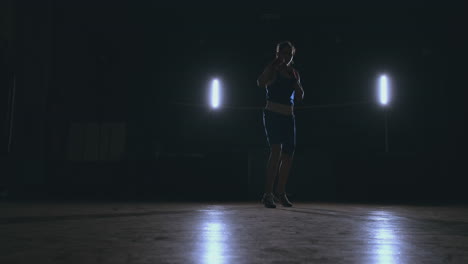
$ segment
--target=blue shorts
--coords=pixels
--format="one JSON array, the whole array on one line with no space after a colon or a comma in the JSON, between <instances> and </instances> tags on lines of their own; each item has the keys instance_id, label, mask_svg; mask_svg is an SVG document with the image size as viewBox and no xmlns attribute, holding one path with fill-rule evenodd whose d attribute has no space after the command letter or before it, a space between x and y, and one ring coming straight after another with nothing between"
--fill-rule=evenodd
<instances>
[{"instance_id":1,"label":"blue shorts","mask_svg":"<svg viewBox=\"0 0 468 264\"><path fill-rule=\"evenodd\" d=\"M294 153L296 141L295 115L284 115L274 112L267 110L263 110L263 122L268 143L270 146L274 144L282 144L282 152L292 155Z\"/></svg>"}]
</instances>

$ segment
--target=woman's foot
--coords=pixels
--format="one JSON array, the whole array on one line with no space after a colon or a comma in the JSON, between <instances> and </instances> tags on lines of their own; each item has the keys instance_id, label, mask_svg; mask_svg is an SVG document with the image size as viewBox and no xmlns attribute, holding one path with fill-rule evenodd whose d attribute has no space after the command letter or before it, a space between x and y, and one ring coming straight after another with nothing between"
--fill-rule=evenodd
<instances>
[{"instance_id":1,"label":"woman's foot","mask_svg":"<svg viewBox=\"0 0 468 264\"><path fill-rule=\"evenodd\" d=\"M274 195L271 193L265 193L262 198L261 202L263 203L266 208L276 208L276 205L274 199Z\"/></svg>"},{"instance_id":2,"label":"woman's foot","mask_svg":"<svg viewBox=\"0 0 468 264\"><path fill-rule=\"evenodd\" d=\"M288 199L286 195L286 193L280 193L282 194L276 193L274 196L275 203L276 202L280 203L285 207L292 207L292 204Z\"/></svg>"}]
</instances>

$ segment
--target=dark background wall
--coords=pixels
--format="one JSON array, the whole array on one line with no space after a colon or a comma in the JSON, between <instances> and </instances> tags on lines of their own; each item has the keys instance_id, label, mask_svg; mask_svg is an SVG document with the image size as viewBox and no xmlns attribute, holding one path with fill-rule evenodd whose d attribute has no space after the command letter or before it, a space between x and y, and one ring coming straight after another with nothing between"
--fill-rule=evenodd
<instances>
[{"instance_id":1,"label":"dark background wall","mask_svg":"<svg viewBox=\"0 0 468 264\"><path fill-rule=\"evenodd\" d=\"M417 2L384 6L356 4L297 6L286 8L198 5L163 5L149 2L35 1L22 0L2 2L2 143L2 187L11 198L43 197L72 198L256 199L261 194L268 149L262 125L261 110L241 107L263 107L264 91L256 86L256 78L273 57L276 42L290 39L296 46L295 66L301 73L306 99L296 112L298 146L288 190L296 199L341 200L465 201L468 197L463 189L466 175L466 99L465 78L467 57L462 8L454 5ZM376 79L382 71L390 75L392 86L392 101L388 111L389 153L385 152L384 109L376 103ZM206 106L209 81L217 76L222 82L224 108L213 112ZM328 106L299 109L303 106Z\"/></svg>"}]
</instances>

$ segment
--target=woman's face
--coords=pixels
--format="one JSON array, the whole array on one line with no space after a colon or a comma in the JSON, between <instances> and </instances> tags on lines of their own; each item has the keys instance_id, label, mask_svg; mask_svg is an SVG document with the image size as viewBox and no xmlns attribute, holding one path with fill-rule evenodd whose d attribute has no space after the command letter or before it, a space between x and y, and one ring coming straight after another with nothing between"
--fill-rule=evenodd
<instances>
[{"instance_id":1,"label":"woman's face","mask_svg":"<svg viewBox=\"0 0 468 264\"><path fill-rule=\"evenodd\" d=\"M292 49L290 46L285 46L278 52L277 53L277 57L282 61L288 65L290 64L293 58L293 54Z\"/></svg>"}]
</instances>

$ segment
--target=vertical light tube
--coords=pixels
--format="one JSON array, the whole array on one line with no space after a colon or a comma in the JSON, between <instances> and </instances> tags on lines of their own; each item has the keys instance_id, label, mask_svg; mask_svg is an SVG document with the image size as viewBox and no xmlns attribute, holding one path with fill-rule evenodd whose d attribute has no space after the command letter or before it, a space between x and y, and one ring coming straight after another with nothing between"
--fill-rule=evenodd
<instances>
[{"instance_id":1,"label":"vertical light tube","mask_svg":"<svg viewBox=\"0 0 468 264\"><path fill-rule=\"evenodd\" d=\"M385 106L386 105L388 104L389 100L389 88L388 79L386 75L381 75L379 81L379 99L381 104Z\"/></svg>"},{"instance_id":2,"label":"vertical light tube","mask_svg":"<svg viewBox=\"0 0 468 264\"><path fill-rule=\"evenodd\" d=\"M211 89L211 106L214 110L215 109L219 108L220 104L220 87L218 79L214 79L212 82Z\"/></svg>"}]
</instances>

